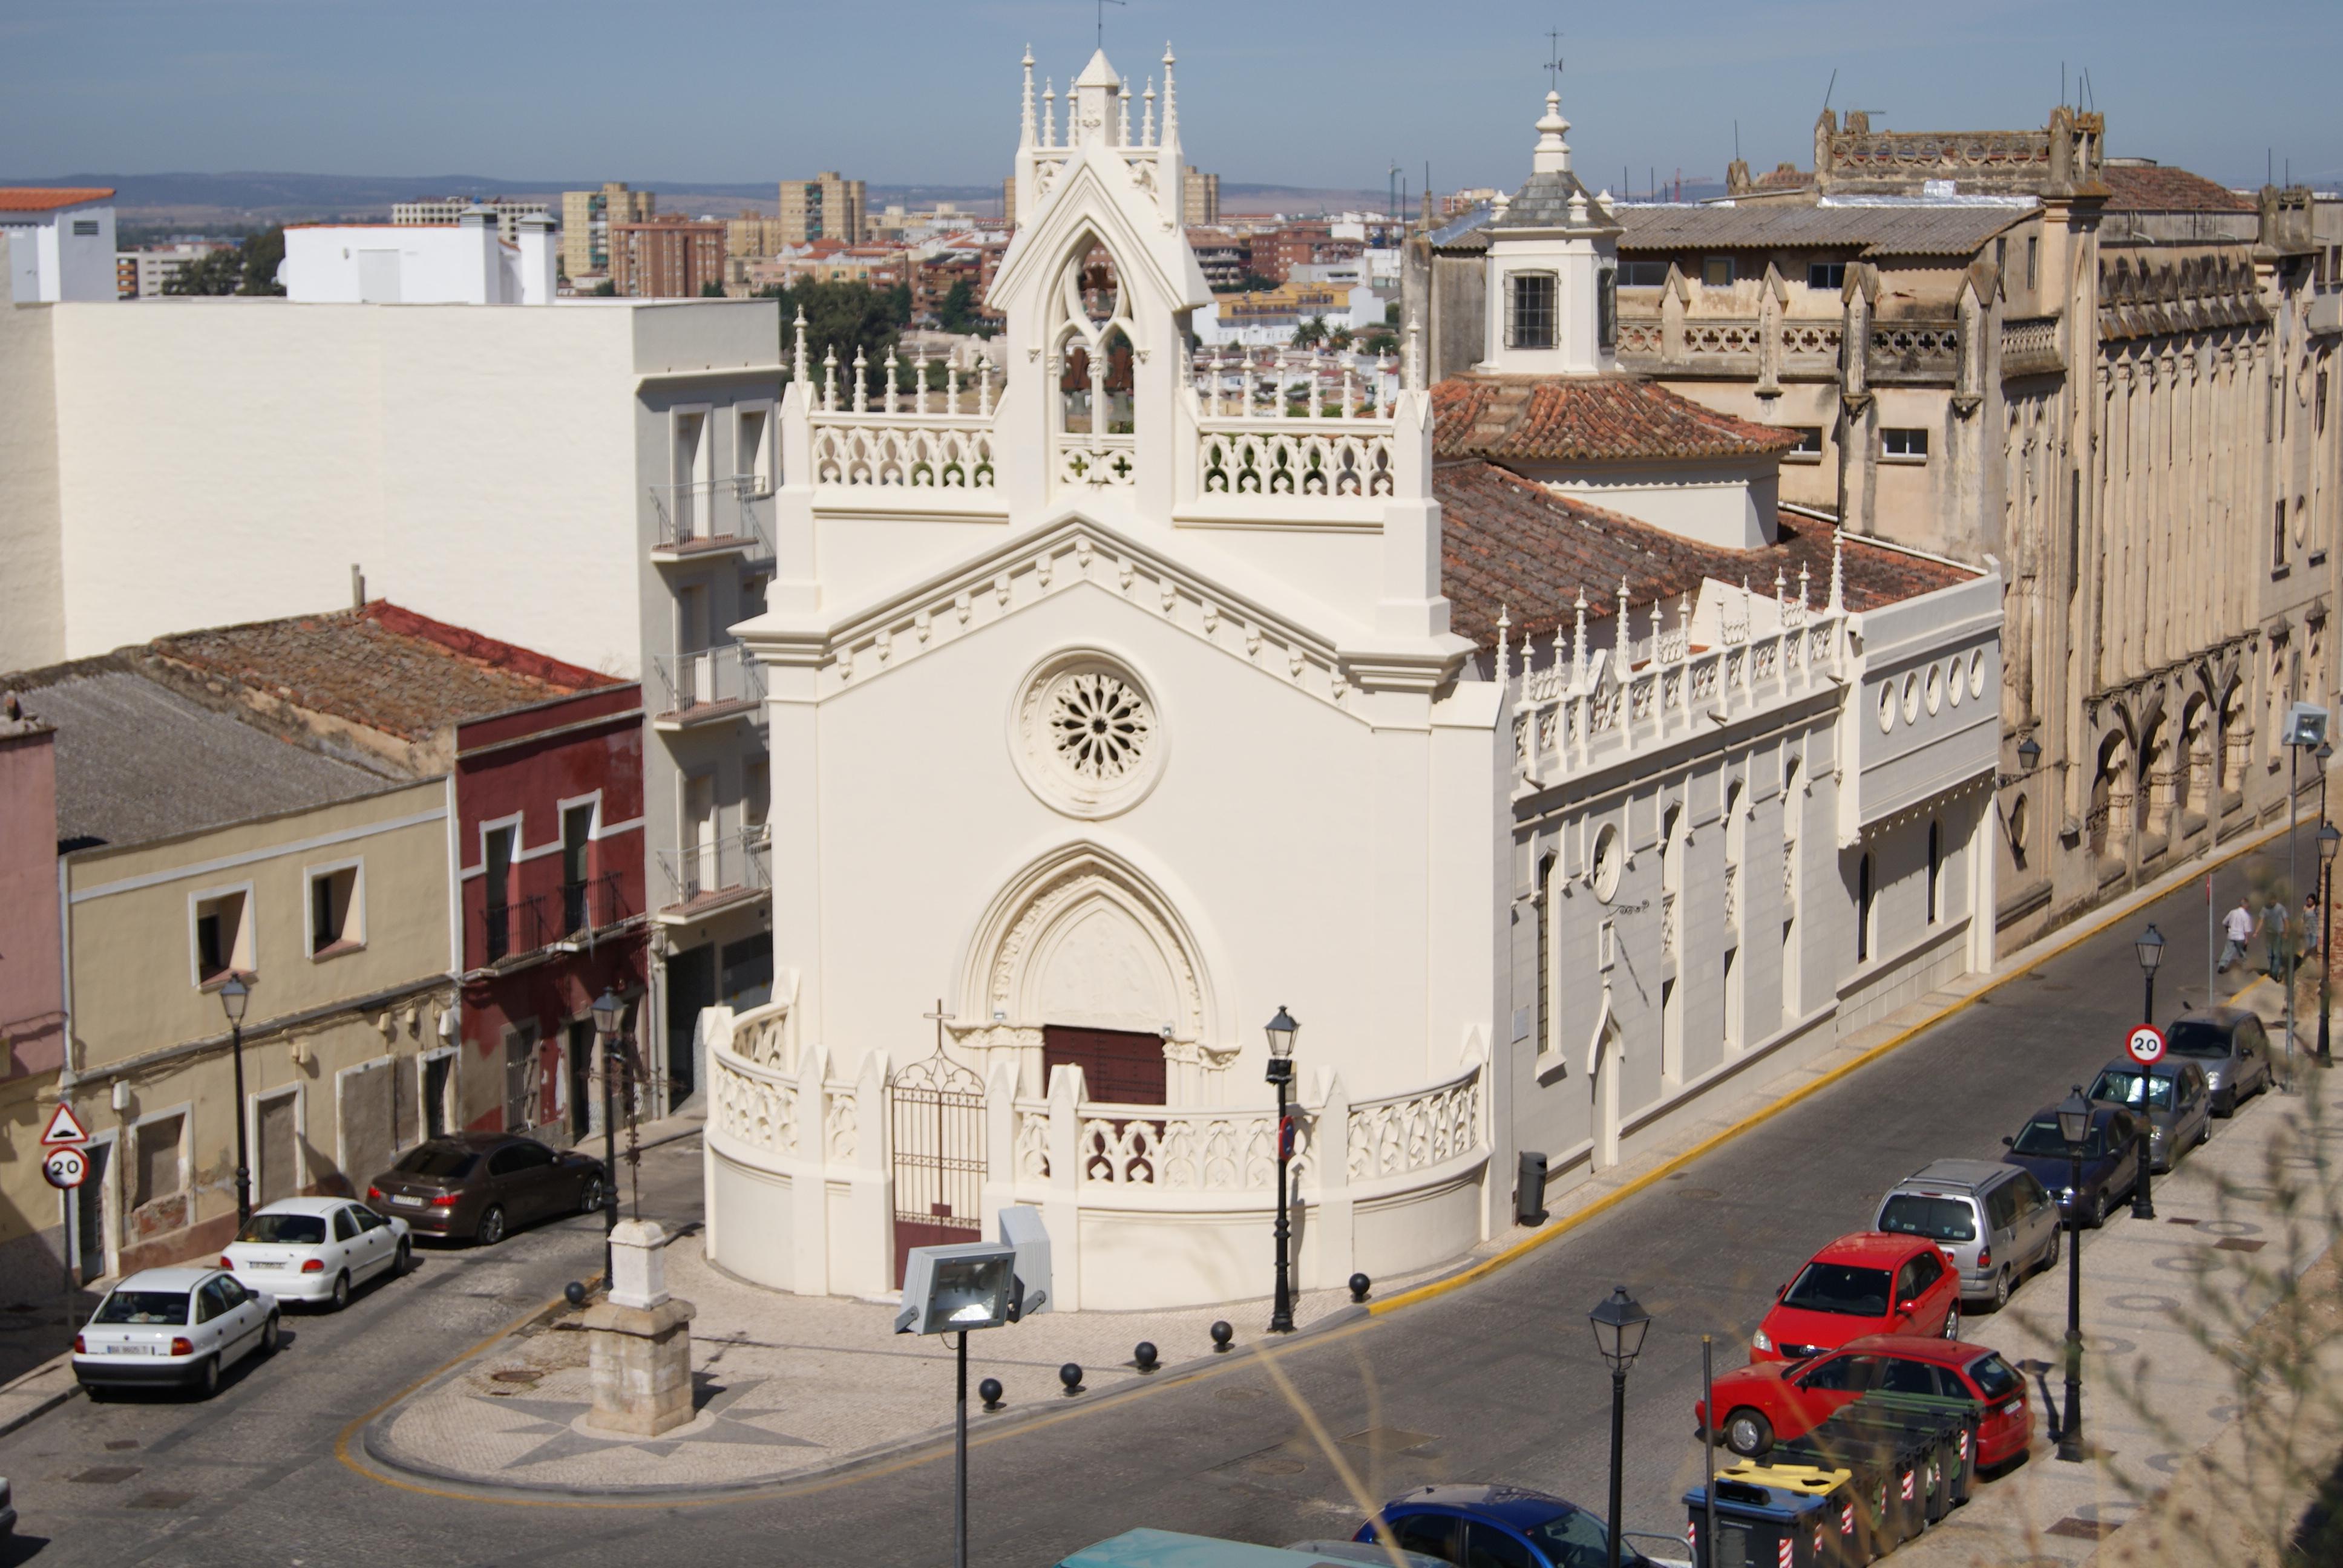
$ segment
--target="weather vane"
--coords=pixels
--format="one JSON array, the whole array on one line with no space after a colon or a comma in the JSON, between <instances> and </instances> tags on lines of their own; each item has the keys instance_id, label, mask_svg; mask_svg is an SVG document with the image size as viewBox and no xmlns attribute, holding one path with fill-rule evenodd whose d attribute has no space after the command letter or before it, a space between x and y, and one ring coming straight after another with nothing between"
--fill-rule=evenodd
<instances>
[{"instance_id":1,"label":"weather vane","mask_svg":"<svg viewBox=\"0 0 2343 1568\"><path fill-rule=\"evenodd\" d=\"M1548 35L1550 42L1550 58L1546 65L1550 76L1550 90L1558 91L1558 79L1564 67L1564 58L1559 50L1559 39L1563 35L1560 30L1550 30ZM1125 0L1116 0L1116 3L1125 3Z\"/></svg>"},{"instance_id":2,"label":"weather vane","mask_svg":"<svg viewBox=\"0 0 2343 1568\"><path fill-rule=\"evenodd\" d=\"M1130 0L1095 0L1096 24L1096 38L1097 47L1101 50L1103 46L1103 8L1106 4L1114 4L1120 5L1128 5Z\"/></svg>"}]
</instances>

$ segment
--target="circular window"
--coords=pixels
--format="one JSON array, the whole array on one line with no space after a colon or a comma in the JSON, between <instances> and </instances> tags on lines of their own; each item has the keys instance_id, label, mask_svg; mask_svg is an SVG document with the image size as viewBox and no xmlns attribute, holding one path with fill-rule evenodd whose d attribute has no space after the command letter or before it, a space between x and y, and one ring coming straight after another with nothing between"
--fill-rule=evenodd
<instances>
[{"instance_id":1,"label":"circular window","mask_svg":"<svg viewBox=\"0 0 2343 1568\"><path fill-rule=\"evenodd\" d=\"M1918 678L1916 673L1907 673L1904 680L1902 703L1905 719L1907 723L1916 721L1919 712L1920 696Z\"/></svg>"},{"instance_id":2,"label":"circular window","mask_svg":"<svg viewBox=\"0 0 2343 1568\"><path fill-rule=\"evenodd\" d=\"M1956 655L1945 668L1945 681L1949 699L1952 705L1956 708L1963 702L1965 694L1965 685L1960 658Z\"/></svg>"},{"instance_id":3,"label":"circular window","mask_svg":"<svg viewBox=\"0 0 2343 1568\"><path fill-rule=\"evenodd\" d=\"M1883 733L1892 729L1895 719L1896 706L1896 694L1892 682L1881 685L1879 695L1879 724Z\"/></svg>"},{"instance_id":4,"label":"circular window","mask_svg":"<svg viewBox=\"0 0 2343 1568\"><path fill-rule=\"evenodd\" d=\"M1985 683L1985 668L1982 649L1972 651L1969 660L1967 683L1970 696L1974 698L1982 698Z\"/></svg>"},{"instance_id":5,"label":"circular window","mask_svg":"<svg viewBox=\"0 0 2343 1568\"><path fill-rule=\"evenodd\" d=\"M1942 705L1944 697L1944 682L1941 668L1932 666L1927 676L1926 689L1926 703L1928 712L1933 715L1938 712Z\"/></svg>"},{"instance_id":6,"label":"circular window","mask_svg":"<svg viewBox=\"0 0 2343 1568\"><path fill-rule=\"evenodd\" d=\"M1160 773L1164 749L1161 714L1144 683L1121 660L1096 650L1080 649L1055 656L1028 676L1011 716L1013 757L1028 786L1049 805L1071 815L1095 818L1117 814L1143 798Z\"/></svg>"},{"instance_id":7,"label":"circular window","mask_svg":"<svg viewBox=\"0 0 2343 1568\"><path fill-rule=\"evenodd\" d=\"M2027 797L2021 793L2013 799L2007 817L2009 844L2017 864L2023 867L2029 846L2030 809Z\"/></svg>"},{"instance_id":8,"label":"circular window","mask_svg":"<svg viewBox=\"0 0 2343 1568\"><path fill-rule=\"evenodd\" d=\"M1608 904L1615 895L1621 877L1623 858L1617 828L1606 825L1598 833L1594 858L1593 888L1598 900Z\"/></svg>"}]
</instances>

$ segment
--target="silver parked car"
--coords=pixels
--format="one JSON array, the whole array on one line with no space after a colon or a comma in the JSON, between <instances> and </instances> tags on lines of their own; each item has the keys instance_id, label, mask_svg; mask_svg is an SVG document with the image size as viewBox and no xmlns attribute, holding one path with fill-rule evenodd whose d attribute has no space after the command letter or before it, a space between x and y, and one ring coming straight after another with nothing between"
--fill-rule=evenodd
<instances>
[{"instance_id":1,"label":"silver parked car","mask_svg":"<svg viewBox=\"0 0 2343 1568\"><path fill-rule=\"evenodd\" d=\"M2270 1041L2258 1016L2247 1009L2220 1007L2188 1011L2177 1018L2167 1030L2167 1060L2184 1059L2193 1061L2205 1072L2213 1116L2224 1118L2233 1115L2244 1100L2270 1087L2273 1081Z\"/></svg>"},{"instance_id":2,"label":"silver parked car","mask_svg":"<svg viewBox=\"0 0 2343 1568\"><path fill-rule=\"evenodd\" d=\"M2129 1058L2118 1058L2103 1068L2087 1093L2091 1101L2121 1104L2139 1111L2144 1103L2150 1131L2151 1171L2161 1172L2170 1171L2184 1152L2209 1138L2212 1098L2204 1071L2192 1060L2167 1056L2152 1067L2143 1068Z\"/></svg>"},{"instance_id":3,"label":"silver parked car","mask_svg":"<svg viewBox=\"0 0 2343 1568\"><path fill-rule=\"evenodd\" d=\"M2005 1162L1946 1158L1934 1162L1896 1185L1881 1202L1872 1229L1933 1240L1957 1270L1963 1300L1986 1302L1999 1308L2027 1273L2056 1262L2060 1253L2060 1216L2056 1202L2030 1171Z\"/></svg>"}]
</instances>

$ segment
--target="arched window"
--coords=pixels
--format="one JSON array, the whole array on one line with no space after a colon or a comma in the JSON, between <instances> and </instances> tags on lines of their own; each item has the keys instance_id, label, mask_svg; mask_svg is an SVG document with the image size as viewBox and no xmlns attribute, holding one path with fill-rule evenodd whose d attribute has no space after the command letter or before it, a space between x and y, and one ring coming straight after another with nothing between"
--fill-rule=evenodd
<instances>
[{"instance_id":1,"label":"arched window","mask_svg":"<svg viewBox=\"0 0 2343 1568\"><path fill-rule=\"evenodd\" d=\"M1868 961L1871 950L1874 891L1873 857L1867 853L1861 857L1858 869L1856 955L1857 962Z\"/></svg>"},{"instance_id":2,"label":"arched window","mask_svg":"<svg viewBox=\"0 0 2343 1568\"><path fill-rule=\"evenodd\" d=\"M1071 253L1059 286L1058 320L1051 337L1051 351L1058 376L1060 432L1095 437L1130 433L1132 428L1132 319L1115 259L1103 244L1091 237Z\"/></svg>"},{"instance_id":3,"label":"arched window","mask_svg":"<svg viewBox=\"0 0 2343 1568\"><path fill-rule=\"evenodd\" d=\"M1556 1049L1550 1002L1553 980L1552 920L1553 872L1555 865L1555 857L1549 853L1539 859L1535 882L1535 945L1537 967L1535 1005L1537 1050L1541 1055Z\"/></svg>"}]
</instances>

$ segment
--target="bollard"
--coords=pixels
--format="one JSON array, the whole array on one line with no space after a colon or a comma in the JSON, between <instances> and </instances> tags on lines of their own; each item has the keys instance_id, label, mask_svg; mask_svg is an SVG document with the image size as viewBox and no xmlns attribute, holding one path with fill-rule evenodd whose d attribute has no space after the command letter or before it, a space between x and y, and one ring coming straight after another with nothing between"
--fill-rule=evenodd
<instances>
[{"instance_id":1,"label":"bollard","mask_svg":"<svg viewBox=\"0 0 2343 1568\"><path fill-rule=\"evenodd\" d=\"M995 1411L1001 1408L1003 1387L999 1379L987 1377L980 1382L978 1391L985 1410Z\"/></svg>"},{"instance_id":2,"label":"bollard","mask_svg":"<svg viewBox=\"0 0 2343 1568\"><path fill-rule=\"evenodd\" d=\"M1071 1397L1081 1392L1083 1371L1079 1363L1068 1362L1061 1367L1058 1374L1067 1396Z\"/></svg>"},{"instance_id":3,"label":"bollard","mask_svg":"<svg viewBox=\"0 0 2343 1568\"><path fill-rule=\"evenodd\" d=\"M572 1281L564 1287L563 1295L568 1305L573 1309L582 1308L587 1298L587 1289L581 1282Z\"/></svg>"},{"instance_id":4,"label":"bollard","mask_svg":"<svg viewBox=\"0 0 2343 1568\"><path fill-rule=\"evenodd\" d=\"M1369 1276L1363 1272L1354 1272L1347 1282L1352 1300L1355 1303L1363 1303L1368 1298L1373 1284Z\"/></svg>"},{"instance_id":5,"label":"bollard","mask_svg":"<svg viewBox=\"0 0 2343 1568\"><path fill-rule=\"evenodd\" d=\"M1214 1344L1215 1353L1226 1352L1230 1348L1233 1336L1233 1330L1226 1321L1216 1321L1211 1325L1210 1333Z\"/></svg>"},{"instance_id":6,"label":"bollard","mask_svg":"<svg viewBox=\"0 0 2343 1568\"><path fill-rule=\"evenodd\" d=\"M1133 1361L1138 1370L1142 1373L1148 1373L1158 1369L1158 1348L1151 1342L1141 1341L1135 1346Z\"/></svg>"}]
</instances>

